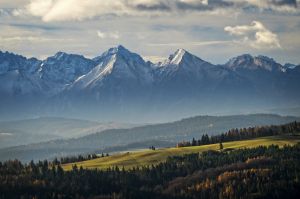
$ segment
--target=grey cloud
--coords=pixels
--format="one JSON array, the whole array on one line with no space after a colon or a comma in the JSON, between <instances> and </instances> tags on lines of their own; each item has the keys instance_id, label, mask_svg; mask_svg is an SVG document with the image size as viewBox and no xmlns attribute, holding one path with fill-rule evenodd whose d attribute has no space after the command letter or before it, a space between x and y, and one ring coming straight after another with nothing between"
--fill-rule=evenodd
<instances>
[{"instance_id":1,"label":"grey cloud","mask_svg":"<svg viewBox=\"0 0 300 199\"><path fill-rule=\"evenodd\" d=\"M297 7L297 1L295 0L272 0L272 2L271 3L275 5L282 6L284 5L287 6L285 5Z\"/></svg>"},{"instance_id":2,"label":"grey cloud","mask_svg":"<svg viewBox=\"0 0 300 199\"><path fill-rule=\"evenodd\" d=\"M150 11L157 10L164 11L169 10L167 11L176 10L189 10L202 11L218 9L223 8L236 8L241 9L245 8L249 6L253 6L261 9L260 5L279 6L277 7L284 6L288 6L297 8L297 5L299 1L295 0L248 0L244 1L228 0L218 0L196 1L170 0L161 0L157 2L159 3L153 4L148 4L146 3L137 5L136 8L139 10L146 10ZM268 7L268 9L272 9L272 7Z\"/></svg>"},{"instance_id":3,"label":"grey cloud","mask_svg":"<svg viewBox=\"0 0 300 199\"><path fill-rule=\"evenodd\" d=\"M139 4L134 7L138 10L145 11L171 11L171 7L168 5L164 3L158 3L160 4L151 5L143 4Z\"/></svg>"},{"instance_id":4,"label":"grey cloud","mask_svg":"<svg viewBox=\"0 0 300 199\"><path fill-rule=\"evenodd\" d=\"M13 9L9 8L0 8L0 17L7 16L12 16L13 15L12 12L13 14Z\"/></svg>"},{"instance_id":5,"label":"grey cloud","mask_svg":"<svg viewBox=\"0 0 300 199\"><path fill-rule=\"evenodd\" d=\"M217 8L225 8L233 6L235 4L232 2L226 2L222 0L208 0L207 3L208 4L204 4L199 1L199 3L192 3L181 1L176 1L176 5L179 10L197 10L202 11L209 10L213 10Z\"/></svg>"},{"instance_id":6,"label":"grey cloud","mask_svg":"<svg viewBox=\"0 0 300 199\"><path fill-rule=\"evenodd\" d=\"M152 25L151 28L153 30L158 31L162 31L177 30L181 30L186 29L186 26L182 25L182 26L177 25L165 24L154 24L156 25Z\"/></svg>"},{"instance_id":7,"label":"grey cloud","mask_svg":"<svg viewBox=\"0 0 300 199\"><path fill-rule=\"evenodd\" d=\"M294 0L247 0L243 1L229 0L226 1L222 0L207 0L207 4L201 3L201 0L197 3L193 3L177 0L175 2L177 9L182 10L189 10L202 11L220 9L232 8L241 9L246 9L246 10L250 7L256 9L261 9L270 11L288 12L292 10L284 9L280 9L283 7L285 8L290 7L294 11L298 8L298 4L300 1Z\"/></svg>"},{"instance_id":8,"label":"grey cloud","mask_svg":"<svg viewBox=\"0 0 300 199\"><path fill-rule=\"evenodd\" d=\"M70 29L75 29L72 27L73 28L67 27L69 28L65 27L49 25L35 24L19 23L4 23L0 22L0 25L4 25L11 26L19 28L30 29L36 29L48 31L54 30L53 31L57 30Z\"/></svg>"},{"instance_id":9,"label":"grey cloud","mask_svg":"<svg viewBox=\"0 0 300 199\"><path fill-rule=\"evenodd\" d=\"M0 16L7 15L18 16L27 15L39 17L45 22L58 21L82 21L88 19L96 18L102 16L122 16L126 15L135 16L152 15L150 14L158 15L166 13L172 13L176 14L182 11L192 11L196 12L213 11L221 9L234 9L240 11L262 11L297 14L300 13L296 3L300 0L116 0L112 1L108 0L88 0L84 1L78 0L69 1L59 0L54 1L40 0L31 0L29 4L25 7L26 11L19 10L6 14L5 12L0 10Z\"/></svg>"},{"instance_id":10,"label":"grey cloud","mask_svg":"<svg viewBox=\"0 0 300 199\"><path fill-rule=\"evenodd\" d=\"M243 5L242 3L242 7L245 11L246 10L250 8L252 9L254 8L265 11L273 11L283 13L299 13L298 5L299 1L300 0L247 0Z\"/></svg>"}]
</instances>

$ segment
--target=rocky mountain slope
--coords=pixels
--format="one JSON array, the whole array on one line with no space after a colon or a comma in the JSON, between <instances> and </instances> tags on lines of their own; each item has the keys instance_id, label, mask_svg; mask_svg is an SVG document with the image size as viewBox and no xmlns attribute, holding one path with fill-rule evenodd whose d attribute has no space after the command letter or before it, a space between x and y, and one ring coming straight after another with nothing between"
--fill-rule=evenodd
<instances>
[{"instance_id":1,"label":"rocky mountain slope","mask_svg":"<svg viewBox=\"0 0 300 199\"><path fill-rule=\"evenodd\" d=\"M139 120L143 122L163 119L170 120L196 114L226 114L251 112L256 112L263 109L284 108L300 105L300 95L299 91L300 79L299 66L291 64L281 65L271 58L260 56L242 55L231 59L223 65L214 65L182 49L178 50L163 62L157 63L145 62L141 56L128 50L121 45L108 50L101 55L92 59L77 55L60 52L44 60L40 60L33 58L28 59L22 56L6 52L0 52L0 106L1 110L0 119L15 118L25 118L35 116L60 116L90 119L121 120Z\"/></svg>"}]
</instances>

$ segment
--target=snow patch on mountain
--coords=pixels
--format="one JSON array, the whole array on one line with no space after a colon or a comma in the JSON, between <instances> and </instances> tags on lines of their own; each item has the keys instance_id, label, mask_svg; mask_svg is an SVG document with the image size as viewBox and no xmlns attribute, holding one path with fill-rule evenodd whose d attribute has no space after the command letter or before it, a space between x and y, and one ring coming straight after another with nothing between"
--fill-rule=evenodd
<instances>
[{"instance_id":1,"label":"snow patch on mountain","mask_svg":"<svg viewBox=\"0 0 300 199\"><path fill-rule=\"evenodd\" d=\"M82 76L77 79L72 87L76 90L81 89L87 88L92 89L98 87L100 87L104 84L103 81L108 81L108 79L124 79L132 80L141 83L139 84L150 83L153 81L152 72L151 66L144 61L138 54L130 52L122 46L117 46L119 47L112 48L105 52L100 56L93 59L96 63L96 67L87 74Z\"/></svg>"},{"instance_id":2,"label":"snow patch on mountain","mask_svg":"<svg viewBox=\"0 0 300 199\"><path fill-rule=\"evenodd\" d=\"M181 63L179 62L181 62L183 58L186 53L187 52L183 49L178 49L174 54L170 56L168 62L164 63L167 64L173 64L177 65Z\"/></svg>"},{"instance_id":3,"label":"snow patch on mountain","mask_svg":"<svg viewBox=\"0 0 300 199\"><path fill-rule=\"evenodd\" d=\"M43 61L41 65L40 76L44 86L44 90L47 90L49 95L54 95L64 90L67 86L72 84L78 78L84 75L90 71L95 67L95 62L80 55L73 54L69 54L62 52L57 52L54 56L50 57Z\"/></svg>"},{"instance_id":4,"label":"snow patch on mountain","mask_svg":"<svg viewBox=\"0 0 300 199\"><path fill-rule=\"evenodd\" d=\"M185 80L186 81L194 81L197 79L201 81L205 78L211 75L217 77L224 69L221 67L213 65L203 60L196 56L195 56L183 49L178 49L174 54L170 55L168 59L163 62L159 63L156 70L156 74L158 75L160 81L174 81L174 78L178 80L175 81L182 81L183 84Z\"/></svg>"},{"instance_id":5,"label":"snow patch on mountain","mask_svg":"<svg viewBox=\"0 0 300 199\"><path fill-rule=\"evenodd\" d=\"M283 67L284 72L285 72L290 69L291 70L295 69L297 66L297 65L289 63L286 63Z\"/></svg>"},{"instance_id":6,"label":"snow patch on mountain","mask_svg":"<svg viewBox=\"0 0 300 199\"><path fill-rule=\"evenodd\" d=\"M275 61L275 60L266 56L264 56L260 55L255 57L249 54L244 54L231 59L224 65L227 67L235 71L236 70L241 70L241 69L253 71L256 70L262 70L272 72L282 72L284 71L284 67L280 64L276 62Z\"/></svg>"},{"instance_id":7,"label":"snow patch on mountain","mask_svg":"<svg viewBox=\"0 0 300 199\"><path fill-rule=\"evenodd\" d=\"M121 45L108 50L99 56L91 59L78 55L60 52L42 61L33 58L29 59L10 53L0 52L0 96L12 96L12 99L22 99L23 95L32 96L33 101L37 99L35 95L42 96L52 102L57 110L62 110L57 104L62 104L63 107L72 106L72 100L78 100L82 104L89 102L102 105L109 101L115 106L119 105L125 110L129 102L133 104L140 103L141 108L147 106L156 100L157 105L166 102L175 104L182 103L183 108L187 99L192 99L197 103L206 97L210 100L214 98L225 98L229 101L237 97L250 95L255 96L267 93L273 99L288 96L295 93L289 90L290 85L298 85L300 68L290 65L283 66L267 56L252 56L248 54L239 56L232 59L224 65L214 65L205 61L183 49L179 49L164 61L157 64L147 62L139 55L128 50Z\"/></svg>"}]
</instances>

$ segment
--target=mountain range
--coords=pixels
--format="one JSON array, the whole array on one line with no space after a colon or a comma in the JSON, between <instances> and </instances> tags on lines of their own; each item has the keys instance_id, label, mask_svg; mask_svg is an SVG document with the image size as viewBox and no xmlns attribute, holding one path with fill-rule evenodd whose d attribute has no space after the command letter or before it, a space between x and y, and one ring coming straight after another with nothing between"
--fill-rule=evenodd
<instances>
[{"instance_id":1,"label":"mountain range","mask_svg":"<svg viewBox=\"0 0 300 199\"><path fill-rule=\"evenodd\" d=\"M259 111L263 109L285 108L300 105L300 65L287 64L283 65L266 56L253 56L246 54L231 59L223 65L214 65L182 49L178 50L163 62L153 63L146 61L139 55L132 52L120 45L105 52L101 55L92 59L87 58L81 55L69 54L60 51L54 55L43 60L39 60L35 58L28 58L8 52L0 52L0 119L23 118L35 116L62 116L76 118L111 120L146 121L160 121L171 120L197 114L222 114Z\"/></svg>"}]
</instances>

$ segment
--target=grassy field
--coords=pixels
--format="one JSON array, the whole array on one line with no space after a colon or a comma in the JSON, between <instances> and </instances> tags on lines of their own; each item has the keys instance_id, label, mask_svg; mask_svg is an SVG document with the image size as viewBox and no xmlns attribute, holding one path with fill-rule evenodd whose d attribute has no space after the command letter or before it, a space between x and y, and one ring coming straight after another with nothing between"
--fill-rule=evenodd
<instances>
[{"instance_id":1,"label":"grassy field","mask_svg":"<svg viewBox=\"0 0 300 199\"><path fill-rule=\"evenodd\" d=\"M108 167L117 166L121 168L124 166L125 169L129 169L135 166L139 166L156 164L165 161L168 156L176 156L191 153L201 152L209 150L219 150L219 144L210 144L212 145L197 146L193 147L173 148L168 148L158 149L154 151L152 150L145 150L133 152L126 152L112 155L108 157L104 157L100 158L76 163L78 167L82 166L83 168L90 169L107 169ZM266 137L248 140L243 141L239 141L227 142L223 143L224 149L235 149L248 147L267 146L274 144L277 145L282 146L286 144L293 145L300 142L300 136L276 136ZM62 165L64 170L70 170L74 164L74 163Z\"/></svg>"}]
</instances>

